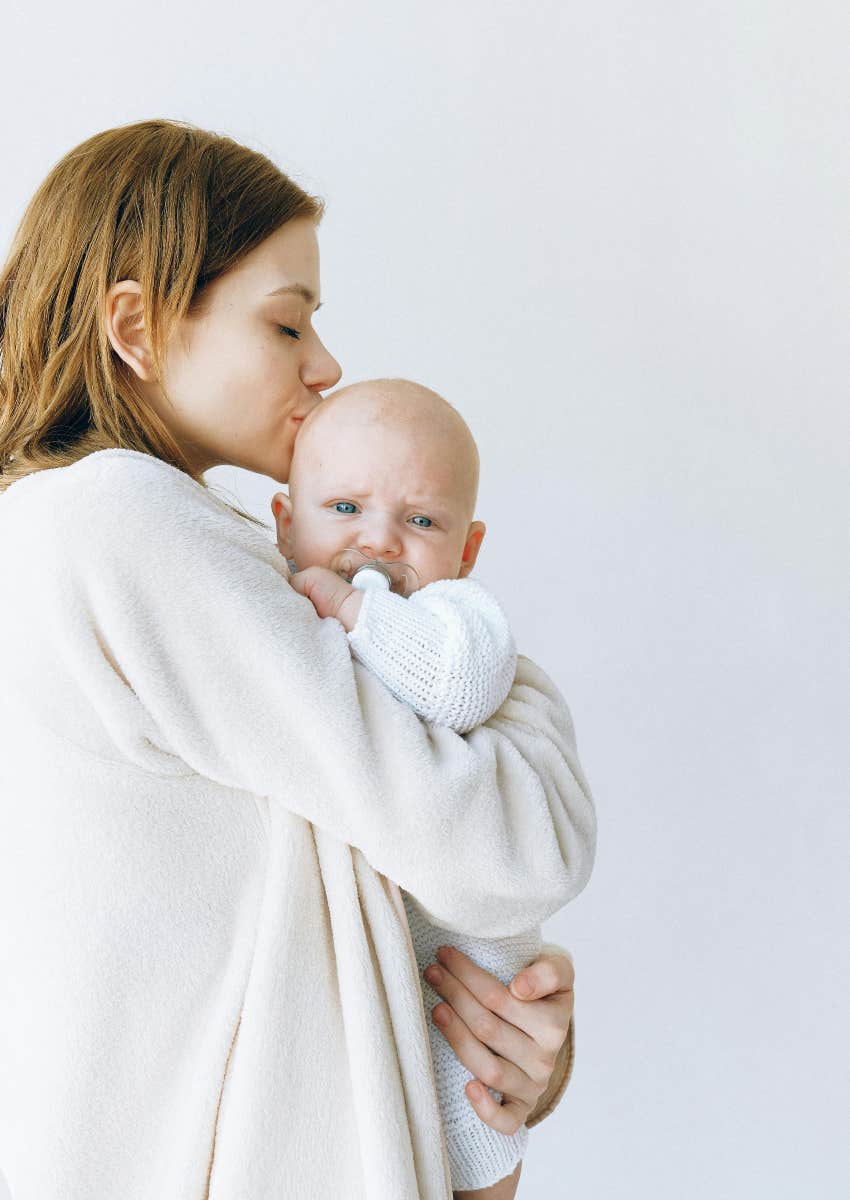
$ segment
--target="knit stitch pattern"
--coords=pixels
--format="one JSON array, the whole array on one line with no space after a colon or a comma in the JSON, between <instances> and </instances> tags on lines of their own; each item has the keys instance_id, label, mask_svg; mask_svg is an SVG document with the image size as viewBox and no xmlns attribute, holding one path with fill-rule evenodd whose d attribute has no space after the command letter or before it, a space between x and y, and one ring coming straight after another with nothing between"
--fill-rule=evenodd
<instances>
[{"instance_id":1,"label":"knit stitch pattern","mask_svg":"<svg viewBox=\"0 0 850 1200\"><path fill-rule=\"evenodd\" d=\"M516 668L516 652L513 638L502 609L492 595L477 581L466 578L434 581L407 597L375 588L366 590L356 624L349 634L350 646L361 662L377 674L394 695L410 705L425 719L465 734L491 716L508 696Z\"/></svg>"}]
</instances>

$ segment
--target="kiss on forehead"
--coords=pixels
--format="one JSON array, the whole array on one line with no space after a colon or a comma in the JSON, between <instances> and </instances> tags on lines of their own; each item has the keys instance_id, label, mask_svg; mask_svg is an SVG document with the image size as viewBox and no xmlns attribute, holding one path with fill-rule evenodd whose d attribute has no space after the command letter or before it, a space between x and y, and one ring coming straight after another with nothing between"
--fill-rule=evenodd
<instances>
[{"instance_id":1,"label":"kiss on forehead","mask_svg":"<svg viewBox=\"0 0 850 1200\"><path fill-rule=\"evenodd\" d=\"M299 572L316 565L333 569L343 551L352 550L367 558L388 564L406 563L414 569L420 587L437 579L464 577L473 569L486 528L483 522L472 520L477 496L479 460L474 438L462 417L447 401L426 387L404 380L376 380L351 385L327 396L301 424L294 447L288 494L276 493L271 504L277 520L278 546Z\"/></svg>"}]
</instances>

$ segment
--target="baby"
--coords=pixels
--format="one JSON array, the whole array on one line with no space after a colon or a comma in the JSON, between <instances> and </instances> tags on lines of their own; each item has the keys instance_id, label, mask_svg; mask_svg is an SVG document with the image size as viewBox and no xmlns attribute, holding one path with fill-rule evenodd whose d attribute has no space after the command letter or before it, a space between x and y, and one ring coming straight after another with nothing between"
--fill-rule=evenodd
<instances>
[{"instance_id":1,"label":"baby","mask_svg":"<svg viewBox=\"0 0 850 1200\"><path fill-rule=\"evenodd\" d=\"M423 718L465 733L486 720L501 706L510 691L516 668L516 649L506 618L492 595L470 578L485 532L485 523L472 519L477 498L479 459L474 439L460 414L435 392L405 380L377 380L346 386L323 400L305 420L296 439L288 490L273 497L279 547L293 572L307 572L292 584L310 598L321 617L335 616L346 630L353 654ZM539 926L522 935L493 939L472 938L432 925L414 899L402 890L420 973L433 1065L454 1190L482 1189L510 1174L525 1151L529 1130L524 1124L514 1135L501 1134L480 1121L463 1089L472 1077L433 1022L431 1010L441 999L421 973L443 943L455 946L504 983L537 957L542 944ZM394 589L355 587L347 580L366 559L386 564Z\"/></svg>"}]
</instances>

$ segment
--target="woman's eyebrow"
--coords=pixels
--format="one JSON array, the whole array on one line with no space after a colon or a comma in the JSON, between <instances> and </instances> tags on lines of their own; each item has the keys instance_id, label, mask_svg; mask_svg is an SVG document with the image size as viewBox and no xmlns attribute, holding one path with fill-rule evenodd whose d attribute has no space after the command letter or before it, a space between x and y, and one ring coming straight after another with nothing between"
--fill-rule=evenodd
<instances>
[{"instance_id":1,"label":"woman's eyebrow","mask_svg":"<svg viewBox=\"0 0 850 1200\"><path fill-rule=\"evenodd\" d=\"M299 295L309 304L314 305L314 311L318 311L322 306L322 302L316 303L316 297L312 290L302 284L293 284L289 285L284 285L266 294L270 296L287 293L293 293Z\"/></svg>"}]
</instances>

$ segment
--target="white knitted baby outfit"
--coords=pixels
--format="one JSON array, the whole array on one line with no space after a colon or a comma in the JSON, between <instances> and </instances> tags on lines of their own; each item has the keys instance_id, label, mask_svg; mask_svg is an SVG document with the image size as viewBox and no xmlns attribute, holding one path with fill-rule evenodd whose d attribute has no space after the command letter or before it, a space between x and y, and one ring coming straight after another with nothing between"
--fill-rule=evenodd
<instances>
[{"instance_id":1,"label":"white knitted baby outfit","mask_svg":"<svg viewBox=\"0 0 850 1200\"><path fill-rule=\"evenodd\" d=\"M505 702L516 671L516 650L506 617L493 596L478 582L467 578L432 582L406 598L382 589L365 590L358 620L348 636L353 653L382 680L391 691L425 719L464 734L486 720ZM463 1090L474 1075L462 1064L432 1018L432 1009L443 999L422 975L441 945L453 945L505 984L540 954L542 934L538 926L516 936L488 939L466 936L432 924L419 904L402 889L421 981L438 1097L454 1190L485 1188L510 1174L525 1153L530 1130L523 1123L514 1135L504 1135L482 1122ZM500 1102L503 1094L491 1088L491 1094Z\"/></svg>"}]
</instances>

